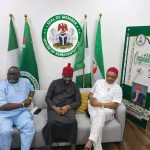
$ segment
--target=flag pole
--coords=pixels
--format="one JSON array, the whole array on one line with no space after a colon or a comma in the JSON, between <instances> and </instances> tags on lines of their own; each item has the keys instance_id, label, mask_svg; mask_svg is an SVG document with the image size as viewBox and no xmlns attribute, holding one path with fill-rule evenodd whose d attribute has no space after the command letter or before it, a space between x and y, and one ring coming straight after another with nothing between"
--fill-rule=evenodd
<instances>
[{"instance_id":1,"label":"flag pole","mask_svg":"<svg viewBox=\"0 0 150 150\"><path fill-rule=\"evenodd\" d=\"M99 16L99 21L101 24L102 13L100 13Z\"/></svg>"},{"instance_id":2,"label":"flag pole","mask_svg":"<svg viewBox=\"0 0 150 150\"><path fill-rule=\"evenodd\" d=\"M13 15L11 13L9 14L10 18L13 18Z\"/></svg>"},{"instance_id":3,"label":"flag pole","mask_svg":"<svg viewBox=\"0 0 150 150\"><path fill-rule=\"evenodd\" d=\"M25 18L25 22L27 19L27 14L25 14L24 16Z\"/></svg>"},{"instance_id":4,"label":"flag pole","mask_svg":"<svg viewBox=\"0 0 150 150\"><path fill-rule=\"evenodd\" d=\"M83 89L85 86L85 69L83 67ZM86 22L87 16L87 14L84 15L85 22ZM85 27L83 33L84 31L84 35L85 35ZM85 37L86 36L84 36L84 37ZM84 38L84 40L85 40L85 39Z\"/></svg>"},{"instance_id":5,"label":"flag pole","mask_svg":"<svg viewBox=\"0 0 150 150\"><path fill-rule=\"evenodd\" d=\"M101 19L102 15L102 13L99 14L99 19Z\"/></svg>"}]
</instances>

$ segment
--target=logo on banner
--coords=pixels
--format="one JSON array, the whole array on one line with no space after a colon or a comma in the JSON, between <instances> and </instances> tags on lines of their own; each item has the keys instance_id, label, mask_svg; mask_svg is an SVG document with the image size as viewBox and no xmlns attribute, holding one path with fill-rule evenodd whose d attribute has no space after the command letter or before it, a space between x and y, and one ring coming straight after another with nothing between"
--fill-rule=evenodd
<instances>
[{"instance_id":1,"label":"logo on banner","mask_svg":"<svg viewBox=\"0 0 150 150\"><path fill-rule=\"evenodd\" d=\"M39 84L37 80L33 75L26 71L21 71L21 76L30 80L34 87L35 90L36 88L36 90L40 88Z\"/></svg>"},{"instance_id":2,"label":"logo on banner","mask_svg":"<svg viewBox=\"0 0 150 150\"><path fill-rule=\"evenodd\" d=\"M50 18L45 24L42 31L42 39L45 46L48 51L52 54L59 57L67 57L74 54L78 49L79 45L79 39L81 35L81 30L82 30L78 22L72 17L67 15L61 14L59 15L57 15Z\"/></svg>"},{"instance_id":3,"label":"logo on banner","mask_svg":"<svg viewBox=\"0 0 150 150\"><path fill-rule=\"evenodd\" d=\"M136 41L136 43L141 47L137 47L136 50L137 50L134 56L134 63L137 64L142 64L146 65L147 63L149 66L150 62L150 50L149 46L150 42L149 38L144 35L145 34L141 34L137 36Z\"/></svg>"}]
</instances>

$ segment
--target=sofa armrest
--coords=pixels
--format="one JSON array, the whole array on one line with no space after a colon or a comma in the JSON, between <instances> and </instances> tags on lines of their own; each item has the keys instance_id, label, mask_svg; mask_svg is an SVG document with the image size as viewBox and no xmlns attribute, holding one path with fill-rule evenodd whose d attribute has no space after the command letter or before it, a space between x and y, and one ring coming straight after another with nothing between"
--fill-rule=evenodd
<instances>
[{"instance_id":1,"label":"sofa armrest","mask_svg":"<svg viewBox=\"0 0 150 150\"><path fill-rule=\"evenodd\" d=\"M117 121L121 124L122 132L122 139L123 137L124 129L125 125L126 111L126 107L123 102L117 107L117 108L115 112L115 117Z\"/></svg>"}]
</instances>

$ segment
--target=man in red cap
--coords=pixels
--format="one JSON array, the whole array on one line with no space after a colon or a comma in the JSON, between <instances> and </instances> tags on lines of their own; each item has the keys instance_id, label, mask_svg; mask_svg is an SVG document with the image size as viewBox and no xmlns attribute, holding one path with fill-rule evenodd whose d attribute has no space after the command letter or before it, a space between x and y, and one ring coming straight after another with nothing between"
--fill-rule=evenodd
<instances>
[{"instance_id":1,"label":"man in red cap","mask_svg":"<svg viewBox=\"0 0 150 150\"><path fill-rule=\"evenodd\" d=\"M81 102L81 98L80 94L79 89L72 80L73 74L73 68L72 68L70 63L67 64L69 65L63 68L62 77L61 79L54 80L50 85L45 100L47 104L48 114L48 119L47 123L43 129L43 134L45 141L47 145L51 145L54 142L66 142L66 141L71 143L71 150L76 150L77 130L77 121L75 115L75 110L80 106Z\"/></svg>"},{"instance_id":2,"label":"man in red cap","mask_svg":"<svg viewBox=\"0 0 150 150\"><path fill-rule=\"evenodd\" d=\"M94 146L94 150L102 150L101 142L102 138L102 131L106 121L110 120L113 118L114 112L114 108L115 110L120 103L121 103L122 99L122 91L121 87L117 84L114 83L118 76L118 69L117 69L114 67L110 67L107 71L106 76L106 80L103 79L97 80L90 93L89 94L89 98L88 109L90 117L91 123L91 129L89 138L84 148L84 150L90 150L92 149L92 145Z\"/></svg>"},{"instance_id":3,"label":"man in red cap","mask_svg":"<svg viewBox=\"0 0 150 150\"><path fill-rule=\"evenodd\" d=\"M135 85L135 88L132 94L132 101L137 104L141 106L144 106L145 96L142 92L142 88L141 85L137 85L136 87Z\"/></svg>"}]
</instances>

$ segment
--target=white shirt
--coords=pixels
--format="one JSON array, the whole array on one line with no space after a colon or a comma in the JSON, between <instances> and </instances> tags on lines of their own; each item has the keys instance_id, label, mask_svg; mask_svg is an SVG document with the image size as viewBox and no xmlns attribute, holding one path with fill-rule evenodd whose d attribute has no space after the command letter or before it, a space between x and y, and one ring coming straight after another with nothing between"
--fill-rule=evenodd
<instances>
[{"instance_id":1,"label":"white shirt","mask_svg":"<svg viewBox=\"0 0 150 150\"><path fill-rule=\"evenodd\" d=\"M93 97L94 97L99 101L104 103L113 102L121 103L122 99L122 91L121 87L117 84L113 83L114 84L109 84L105 81L107 80L101 79L99 81L98 79L91 90L92 94L93 92Z\"/></svg>"}]
</instances>

